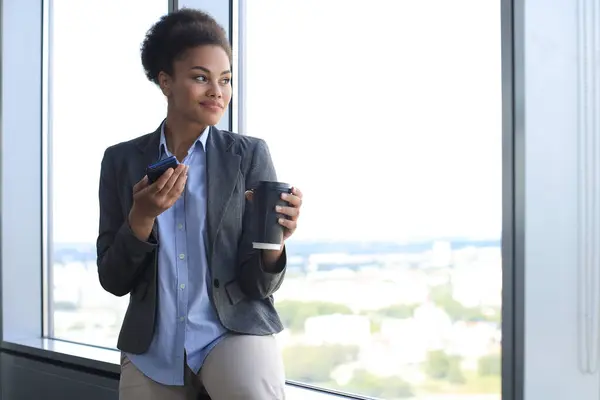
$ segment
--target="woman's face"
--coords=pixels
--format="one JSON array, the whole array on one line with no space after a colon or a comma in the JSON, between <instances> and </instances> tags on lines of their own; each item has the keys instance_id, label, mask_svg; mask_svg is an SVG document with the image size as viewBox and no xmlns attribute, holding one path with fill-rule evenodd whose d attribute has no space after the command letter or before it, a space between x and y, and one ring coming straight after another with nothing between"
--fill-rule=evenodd
<instances>
[{"instance_id":1,"label":"woman's face","mask_svg":"<svg viewBox=\"0 0 600 400\"><path fill-rule=\"evenodd\" d=\"M219 46L206 45L189 49L182 57L174 62L173 69L173 77L161 72L159 76L159 81L162 91L168 99L170 111L178 114L188 121L203 126L212 126L218 123L229 104L232 95L230 62L226 52Z\"/></svg>"}]
</instances>

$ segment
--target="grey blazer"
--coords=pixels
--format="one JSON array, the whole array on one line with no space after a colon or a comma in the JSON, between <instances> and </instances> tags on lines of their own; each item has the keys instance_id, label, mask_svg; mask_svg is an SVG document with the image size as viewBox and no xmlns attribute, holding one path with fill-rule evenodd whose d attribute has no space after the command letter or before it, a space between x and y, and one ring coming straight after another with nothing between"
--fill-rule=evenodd
<instances>
[{"instance_id":1,"label":"grey blazer","mask_svg":"<svg viewBox=\"0 0 600 400\"><path fill-rule=\"evenodd\" d=\"M273 294L280 286L285 275L286 258L285 249L274 272L264 272L260 250L252 249L252 214L245 198L244 192L260 180L276 180L276 175L267 145L263 140L231 133L212 127L207 142L207 179L208 263L212 279L211 301L221 322L228 330L243 334L266 335L280 332L283 328L273 304ZM157 305L157 257L160 240L156 223L148 243L138 240L126 221L132 204L132 188L145 174L145 167L158 159L160 128L155 132L107 148L102 161L99 191L100 213L97 246L97 264L100 283L105 290L117 296L130 295L130 300L120 333L117 347L122 351L137 354L146 352L153 338Z\"/></svg>"}]
</instances>

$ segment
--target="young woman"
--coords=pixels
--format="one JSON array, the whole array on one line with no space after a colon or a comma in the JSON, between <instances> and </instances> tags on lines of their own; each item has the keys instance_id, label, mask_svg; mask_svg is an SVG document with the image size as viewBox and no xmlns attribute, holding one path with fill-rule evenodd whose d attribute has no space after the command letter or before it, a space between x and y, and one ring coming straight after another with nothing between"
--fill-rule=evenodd
<instances>
[{"instance_id":1,"label":"young woman","mask_svg":"<svg viewBox=\"0 0 600 400\"><path fill-rule=\"evenodd\" d=\"M130 302L118 340L121 353L120 400L173 400L194 399L201 388L214 400L284 399L284 370L273 334L282 330L282 325L273 305L273 295L283 280L286 264L285 246L280 250L255 250L252 246L247 190L260 180L277 180L267 145L263 140L235 134L215 128L231 100L231 49L223 29L208 15L199 11L185 9L162 17L148 32L141 49L142 63L148 79L157 84L168 101L166 118L155 132L107 148L102 162L99 194L100 206L99 236L97 242L99 279L105 290L118 296L130 294ZM302 193L295 188L291 194L282 195L289 205L279 211L290 218L279 220L285 228L284 241L294 233L302 201ZM172 154L181 162L150 185L144 169L150 164Z\"/></svg>"}]
</instances>

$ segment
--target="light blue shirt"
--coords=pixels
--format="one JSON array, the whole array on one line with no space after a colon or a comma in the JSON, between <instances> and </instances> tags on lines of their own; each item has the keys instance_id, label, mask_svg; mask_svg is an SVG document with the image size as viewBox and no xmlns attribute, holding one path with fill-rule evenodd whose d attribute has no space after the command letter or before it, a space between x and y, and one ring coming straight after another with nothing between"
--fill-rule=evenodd
<instances>
[{"instance_id":1,"label":"light blue shirt","mask_svg":"<svg viewBox=\"0 0 600 400\"><path fill-rule=\"evenodd\" d=\"M154 336L148 351L142 355L126 354L130 361L149 378L162 384L180 386L184 384L184 359L187 354L187 364L194 373L198 373L207 355L212 349L226 334L226 330L219 321L210 299L211 282L207 253L207 187L206 144L210 129L207 127L191 147L182 162L189 167L185 191L173 206L158 216L158 306ZM159 153L162 159L171 155L166 144L163 122L161 133Z\"/></svg>"}]
</instances>

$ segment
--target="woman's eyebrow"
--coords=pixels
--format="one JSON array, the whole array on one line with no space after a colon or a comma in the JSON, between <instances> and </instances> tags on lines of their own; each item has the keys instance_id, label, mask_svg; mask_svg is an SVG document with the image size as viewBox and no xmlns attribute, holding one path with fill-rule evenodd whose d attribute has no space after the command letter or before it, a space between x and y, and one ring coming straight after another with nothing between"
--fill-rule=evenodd
<instances>
[{"instance_id":1,"label":"woman's eyebrow","mask_svg":"<svg viewBox=\"0 0 600 400\"><path fill-rule=\"evenodd\" d=\"M205 72L210 74L211 72L209 69L202 66L194 66L190 68L192 69L196 69L201 70ZM219 75L223 75L231 73L231 70L226 70L220 73L222 74Z\"/></svg>"}]
</instances>

